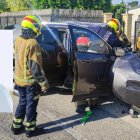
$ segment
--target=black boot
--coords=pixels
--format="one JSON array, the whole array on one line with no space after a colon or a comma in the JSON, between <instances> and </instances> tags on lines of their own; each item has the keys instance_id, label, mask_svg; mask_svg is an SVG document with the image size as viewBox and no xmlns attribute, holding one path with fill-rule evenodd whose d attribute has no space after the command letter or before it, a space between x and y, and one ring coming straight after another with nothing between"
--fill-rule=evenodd
<instances>
[{"instance_id":1,"label":"black boot","mask_svg":"<svg viewBox=\"0 0 140 140\"><path fill-rule=\"evenodd\" d=\"M77 105L76 108L76 112L80 114L84 114L85 112L86 105Z\"/></svg>"},{"instance_id":2,"label":"black boot","mask_svg":"<svg viewBox=\"0 0 140 140\"><path fill-rule=\"evenodd\" d=\"M11 126L11 130L14 135L22 134L20 133L25 130L24 124L23 126L22 124L20 128L14 128L12 124Z\"/></svg>"},{"instance_id":3,"label":"black boot","mask_svg":"<svg viewBox=\"0 0 140 140\"><path fill-rule=\"evenodd\" d=\"M40 135L44 133L44 128L40 128L36 127L34 131L27 131L26 129L26 137L30 138L31 137Z\"/></svg>"}]
</instances>

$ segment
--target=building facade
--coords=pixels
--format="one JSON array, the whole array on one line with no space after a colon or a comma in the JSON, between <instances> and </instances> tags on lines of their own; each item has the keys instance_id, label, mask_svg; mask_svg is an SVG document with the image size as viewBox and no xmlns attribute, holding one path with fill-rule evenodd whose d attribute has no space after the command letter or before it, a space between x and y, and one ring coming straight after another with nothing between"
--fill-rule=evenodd
<instances>
[{"instance_id":1,"label":"building facade","mask_svg":"<svg viewBox=\"0 0 140 140\"><path fill-rule=\"evenodd\" d=\"M129 14L132 14L132 28L131 28L131 35L132 35L132 39L134 41L135 35L137 36L138 33L138 30L140 30L140 5L132 9L131 9L128 11ZM138 23L137 26L135 26L136 24L135 24L136 22ZM137 21L138 21L138 22ZM135 32L136 31L136 32Z\"/></svg>"}]
</instances>

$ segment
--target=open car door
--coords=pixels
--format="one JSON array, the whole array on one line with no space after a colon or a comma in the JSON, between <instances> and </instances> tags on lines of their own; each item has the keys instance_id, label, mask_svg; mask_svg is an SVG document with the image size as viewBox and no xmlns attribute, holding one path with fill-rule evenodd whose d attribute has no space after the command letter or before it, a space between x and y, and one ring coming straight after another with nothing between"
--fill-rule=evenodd
<instances>
[{"instance_id":1,"label":"open car door","mask_svg":"<svg viewBox=\"0 0 140 140\"><path fill-rule=\"evenodd\" d=\"M67 53L65 49L64 49L60 39L60 35L58 30L56 29L58 28L48 27L46 26L42 28L41 35L40 34L37 38L37 42L38 41L43 51L43 67L50 86L60 86L64 84L64 81L66 77L67 71ZM61 57L61 63L58 62L58 56Z\"/></svg>"},{"instance_id":2,"label":"open car door","mask_svg":"<svg viewBox=\"0 0 140 140\"><path fill-rule=\"evenodd\" d=\"M71 45L73 52L73 65L74 73L73 94L73 99L72 101L84 100L85 99L96 98L110 95L111 91L112 84L109 80L109 72L112 65L115 59L111 59L110 51L111 49L109 45L102 39L96 34L90 30L86 28L69 25L69 28L71 36L72 45ZM83 41L82 43L82 39L83 37ZM79 42L77 41L80 40Z\"/></svg>"}]
</instances>

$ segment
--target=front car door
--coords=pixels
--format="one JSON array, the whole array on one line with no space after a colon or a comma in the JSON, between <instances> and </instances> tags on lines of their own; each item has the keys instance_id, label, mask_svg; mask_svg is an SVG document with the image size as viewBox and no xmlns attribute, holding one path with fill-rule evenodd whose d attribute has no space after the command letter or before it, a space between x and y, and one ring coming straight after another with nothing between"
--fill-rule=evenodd
<instances>
[{"instance_id":1,"label":"front car door","mask_svg":"<svg viewBox=\"0 0 140 140\"><path fill-rule=\"evenodd\" d=\"M74 76L73 95L73 101L81 100L91 98L95 98L109 95L111 92L111 83L109 80L109 72L114 60L115 59L111 59L111 57L110 53L111 49L109 45L98 36L98 35L86 28L69 25L69 28L71 36L73 55L73 64ZM81 46L77 41L83 37L86 38L84 42L85 43L88 39L88 43L83 45L81 40Z\"/></svg>"}]
</instances>

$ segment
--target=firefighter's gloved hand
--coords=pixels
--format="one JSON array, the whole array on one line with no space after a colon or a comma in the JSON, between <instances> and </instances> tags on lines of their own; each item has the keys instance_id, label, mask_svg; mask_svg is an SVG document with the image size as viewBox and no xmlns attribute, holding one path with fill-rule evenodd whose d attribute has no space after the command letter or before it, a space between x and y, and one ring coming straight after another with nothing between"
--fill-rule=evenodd
<instances>
[{"instance_id":1,"label":"firefighter's gloved hand","mask_svg":"<svg viewBox=\"0 0 140 140\"><path fill-rule=\"evenodd\" d=\"M130 47L126 47L125 50L127 52L131 52L132 50L132 48Z\"/></svg>"},{"instance_id":2,"label":"firefighter's gloved hand","mask_svg":"<svg viewBox=\"0 0 140 140\"><path fill-rule=\"evenodd\" d=\"M49 85L47 82L45 85L41 87L41 91L44 93L46 93L48 91Z\"/></svg>"}]
</instances>

